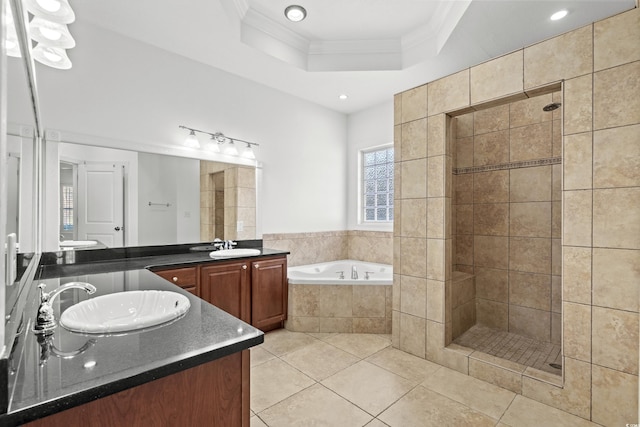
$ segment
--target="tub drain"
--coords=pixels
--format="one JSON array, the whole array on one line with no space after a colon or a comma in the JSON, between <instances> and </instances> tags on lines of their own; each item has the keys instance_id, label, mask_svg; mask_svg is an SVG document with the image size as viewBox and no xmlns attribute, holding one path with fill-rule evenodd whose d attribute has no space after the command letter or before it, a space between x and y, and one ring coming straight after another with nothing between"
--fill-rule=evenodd
<instances>
[{"instance_id":1,"label":"tub drain","mask_svg":"<svg viewBox=\"0 0 640 427\"><path fill-rule=\"evenodd\" d=\"M562 365L561 364L553 363L549 363L549 366L556 369L562 369Z\"/></svg>"}]
</instances>

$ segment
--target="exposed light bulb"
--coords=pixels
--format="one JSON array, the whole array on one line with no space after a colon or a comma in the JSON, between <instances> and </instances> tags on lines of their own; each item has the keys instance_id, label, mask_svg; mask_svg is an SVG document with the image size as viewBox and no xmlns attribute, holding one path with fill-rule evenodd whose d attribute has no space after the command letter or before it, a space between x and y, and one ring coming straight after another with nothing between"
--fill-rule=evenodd
<instances>
[{"instance_id":1,"label":"exposed light bulb","mask_svg":"<svg viewBox=\"0 0 640 427\"><path fill-rule=\"evenodd\" d=\"M242 157L250 159L255 160L255 154L251 146L251 144L247 143L247 145L242 154Z\"/></svg>"},{"instance_id":2,"label":"exposed light bulb","mask_svg":"<svg viewBox=\"0 0 640 427\"><path fill-rule=\"evenodd\" d=\"M219 153L220 151L219 143L217 141L215 137L216 136L212 136L206 146L207 150L215 153Z\"/></svg>"},{"instance_id":3,"label":"exposed light bulb","mask_svg":"<svg viewBox=\"0 0 640 427\"><path fill-rule=\"evenodd\" d=\"M36 0L36 1L40 7L49 12L56 12L61 8L61 4L59 1L55 0Z\"/></svg>"},{"instance_id":4,"label":"exposed light bulb","mask_svg":"<svg viewBox=\"0 0 640 427\"><path fill-rule=\"evenodd\" d=\"M71 69L72 64L67 55L65 49L54 47L48 47L39 43L33 48L33 55L34 59L43 64L58 69Z\"/></svg>"},{"instance_id":5,"label":"exposed light bulb","mask_svg":"<svg viewBox=\"0 0 640 427\"><path fill-rule=\"evenodd\" d=\"M229 155L236 156L239 154L238 150L233 141L234 140L229 140L229 142L226 148L225 149L225 154Z\"/></svg>"},{"instance_id":6,"label":"exposed light bulb","mask_svg":"<svg viewBox=\"0 0 640 427\"><path fill-rule=\"evenodd\" d=\"M45 48L43 51L44 56L50 61L53 62L59 62L62 60L62 56L61 56L54 51L49 48Z\"/></svg>"},{"instance_id":7,"label":"exposed light bulb","mask_svg":"<svg viewBox=\"0 0 640 427\"><path fill-rule=\"evenodd\" d=\"M185 140L184 143L185 146L191 148L200 148L200 144L193 130L191 130L190 133Z\"/></svg>"},{"instance_id":8,"label":"exposed light bulb","mask_svg":"<svg viewBox=\"0 0 640 427\"><path fill-rule=\"evenodd\" d=\"M50 40L55 41L59 40L63 34L59 31L54 29L43 27L40 30L41 34L46 38Z\"/></svg>"},{"instance_id":9,"label":"exposed light bulb","mask_svg":"<svg viewBox=\"0 0 640 427\"><path fill-rule=\"evenodd\" d=\"M339 95L339 99L341 100L345 100L348 99L348 95L344 94L340 94L342 95Z\"/></svg>"}]
</instances>

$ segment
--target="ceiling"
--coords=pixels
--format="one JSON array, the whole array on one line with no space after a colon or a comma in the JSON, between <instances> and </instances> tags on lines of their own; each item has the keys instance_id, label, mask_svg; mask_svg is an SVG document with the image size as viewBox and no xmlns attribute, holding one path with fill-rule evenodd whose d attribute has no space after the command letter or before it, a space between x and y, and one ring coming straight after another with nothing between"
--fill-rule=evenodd
<instances>
[{"instance_id":1,"label":"ceiling","mask_svg":"<svg viewBox=\"0 0 640 427\"><path fill-rule=\"evenodd\" d=\"M635 0L303 0L192 0L170 1L144 0L72 1L78 22L97 26L254 81L342 113L353 113L388 101L394 94L523 47L635 7ZM308 15L304 21L296 23L286 21L283 11L289 4L299 4L306 8ZM550 14L565 8L570 13L561 21L550 21ZM349 95L346 100L337 99L340 94ZM73 49L68 54L73 62Z\"/></svg>"}]
</instances>

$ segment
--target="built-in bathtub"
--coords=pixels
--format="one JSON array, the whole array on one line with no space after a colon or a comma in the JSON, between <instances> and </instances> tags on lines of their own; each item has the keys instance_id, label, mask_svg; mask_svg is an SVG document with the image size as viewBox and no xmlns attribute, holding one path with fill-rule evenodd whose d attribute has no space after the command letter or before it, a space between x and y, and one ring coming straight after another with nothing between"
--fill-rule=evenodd
<instances>
[{"instance_id":1,"label":"built-in bathtub","mask_svg":"<svg viewBox=\"0 0 640 427\"><path fill-rule=\"evenodd\" d=\"M288 330L302 332L342 332L365 333L391 333L391 314L393 273L391 265L373 263L351 260L342 260L332 262L306 265L288 268L289 295L288 319L285 326ZM357 279L351 277L354 267L357 274Z\"/></svg>"}]
</instances>

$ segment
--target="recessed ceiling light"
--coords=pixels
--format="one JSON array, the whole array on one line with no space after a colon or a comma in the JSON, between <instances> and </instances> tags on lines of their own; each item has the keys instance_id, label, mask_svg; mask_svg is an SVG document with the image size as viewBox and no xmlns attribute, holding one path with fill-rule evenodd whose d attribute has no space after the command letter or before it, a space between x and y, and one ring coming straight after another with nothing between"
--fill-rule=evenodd
<instances>
[{"instance_id":1,"label":"recessed ceiling light","mask_svg":"<svg viewBox=\"0 0 640 427\"><path fill-rule=\"evenodd\" d=\"M568 13L568 11L566 10L561 10L551 15L550 19L556 21L554 20L559 20L565 17Z\"/></svg>"},{"instance_id":2,"label":"recessed ceiling light","mask_svg":"<svg viewBox=\"0 0 640 427\"><path fill-rule=\"evenodd\" d=\"M288 19L293 22L298 22L304 20L307 14L306 10L302 6L296 5L290 5L285 9L284 13L287 18Z\"/></svg>"},{"instance_id":3,"label":"recessed ceiling light","mask_svg":"<svg viewBox=\"0 0 640 427\"><path fill-rule=\"evenodd\" d=\"M340 96L339 94L339 99L342 100L346 100L348 97L349 96L345 94L341 94Z\"/></svg>"}]
</instances>

